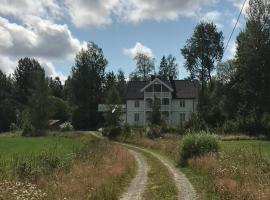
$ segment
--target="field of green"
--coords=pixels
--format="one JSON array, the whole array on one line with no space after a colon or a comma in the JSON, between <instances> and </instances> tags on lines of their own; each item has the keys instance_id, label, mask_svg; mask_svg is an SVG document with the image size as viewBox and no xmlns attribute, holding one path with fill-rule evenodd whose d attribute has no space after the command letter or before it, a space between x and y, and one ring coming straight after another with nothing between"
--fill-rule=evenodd
<instances>
[{"instance_id":1,"label":"field of green","mask_svg":"<svg viewBox=\"0 0 270 200\"><path fill-rule=\"evenodd\" d=\"M243 149L251 151L255 151L261 154L262 156L263 157L270 160L270 141L254 140L240 140L238 141L222 141L221 144L221 149L222 151L231 150Z\"/></svg>"},{"instance_id":2,"label":"field of green","mask_svg":"<svg viewBox=\"0 0 270 200\"><path fill-rule=\"evenodd\" d=\"M19 137L21 136L15 137L8 136L2 137L0 135L0 156L2 160L8 160L14 156L22 156L33 155L38 154L42 152L46 152L51 151L58 155L61 155L71 153L75 150L81 147L83 144L82 140L78 138L77 139L66 137L59 137L55 136L43 137L33 138L29 137Z\"/></svg>"}]
</instances>

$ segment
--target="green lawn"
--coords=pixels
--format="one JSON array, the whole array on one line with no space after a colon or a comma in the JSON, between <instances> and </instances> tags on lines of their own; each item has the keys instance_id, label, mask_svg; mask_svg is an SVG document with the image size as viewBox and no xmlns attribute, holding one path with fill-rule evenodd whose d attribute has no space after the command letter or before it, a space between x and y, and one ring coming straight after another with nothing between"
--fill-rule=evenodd
<instances>
[{"instance_id":1,"label":"green lawn","mask_svg":"<svg viewBox=\"0 0 270 200\"><path fill-rule=\"evenodd\" d=\"M269 141L255 140L241 140L237 141L222 141L221 144L221 151L240 149L238 148L245 149L252 151L257 151L261 152L262 156L268 159L270 159L270 143Z\"/></svg>"},{"instance_id":2,"label":"green lawn","mask_svg":"<svg viewBox=\"0 0 270 200\"><path fill-rule=\"evenodd\" d=\"M70 138L66 137L55 137L51 136L47 137L42 137L34 138L28 137L11 137L5 136L7 137L1 137L0 135L0 155L1 159L8 159L15 155L17 156L24 155L24 156L29 155L33 155L38 154L45 151L52 151L59 155L64 154L70 153L74 150L81 147L84 143L79 139Z\"/></svg>"}]
</instances>

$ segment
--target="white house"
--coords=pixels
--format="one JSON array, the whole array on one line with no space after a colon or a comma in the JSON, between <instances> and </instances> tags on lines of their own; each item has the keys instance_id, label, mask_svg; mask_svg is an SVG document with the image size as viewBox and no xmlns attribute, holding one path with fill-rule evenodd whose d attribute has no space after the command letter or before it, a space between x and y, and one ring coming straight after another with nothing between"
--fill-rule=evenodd
<instances>
[{"instance_id":1,"label":"white house","mask_svg":"<svg viewBox=\"0 0 270 200\"><path fill-rule=\"evenodd\" d=\"M176 126L183 125L188 119L191 113L197 111L198 98L199 84L197 80L177 80L163 81L156 77L153 81L130 81L127 83L126 100L126 105L122 105L123 114L121 118L123 122L131 125L135 125L142 126L146 124L152 111L150 105L156 97L160 102L160 110L163 118L169 126ZM99 112L105 111L102 105L99 105Z\"/></svg>"}]
</instances>

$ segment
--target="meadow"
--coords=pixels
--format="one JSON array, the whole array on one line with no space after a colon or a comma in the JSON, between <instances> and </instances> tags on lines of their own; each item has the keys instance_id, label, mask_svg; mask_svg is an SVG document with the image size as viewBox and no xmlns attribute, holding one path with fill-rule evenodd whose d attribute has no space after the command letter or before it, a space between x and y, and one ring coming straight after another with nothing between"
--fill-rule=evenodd
<instances>
[{"instance_id":1,"label":"meadow","mask_svg":"<svg viewBox=\"0 0 270 200\"><path fill-rule=\"evenodd\" d=\"M76 132L77 133L60 134L62 133L50 134L44 137L22 137L18 135L9 134L5 135L0 135L0 148L1 152L0 163L0 199L70 199L117 199L133 177L136 171L136 164L134 159L129 154L125 148L113 144L107 141L98 139L90 135Z\"/></svg>"},{"instance_id":2,"label":"meadow","mask_svg":"<svg viewBox=\"0 0 270 200\"><path fill-rule=\"evenodd\" d=\"M265 200L269 199L270 193L270 142L265 140L257 140L253 138L244 137L243 141L240 137L230 137L230 139L222 137L219 137L220 150L218 154L207 155L199 158L189 159L187 167L181 167L181 169L186 175L194 186L198 193L201 199L225 199L240 200L244 199L257 200ZM176 165L179 163L179 156L182 136L175 134L168 134L163 136L165 137L153 140L143 137L133 136L126 141L152 150L162 154L174 161Z\"/></svg>"}]
</instances>

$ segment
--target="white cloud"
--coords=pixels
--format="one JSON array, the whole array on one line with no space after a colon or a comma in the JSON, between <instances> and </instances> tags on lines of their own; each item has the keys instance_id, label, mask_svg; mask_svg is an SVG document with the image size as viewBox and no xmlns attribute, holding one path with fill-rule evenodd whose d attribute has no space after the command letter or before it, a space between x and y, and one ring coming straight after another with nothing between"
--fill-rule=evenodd
<instances>
[{"instance_id":1,"label":"white cloud","mask_svg":"<svg viewBox=\"0 0 270 200\"><path fill-rule=\"evenodd\" d=\"M200 7L207 4L213 3L217 0L188 0L190 1L182 0L166 0L168 1L160 0L128 0L129 4L127 4L124 15L125 20L135 22L139 22L145 20L155 20L159 21L170 20L176 20L178 17L183 16L188 17L195 16Z\"/></svg>"},{"instance_id":2,"label":"white cloud","mask_svg":"<svg viewBox=\"0 0 270 200\"><path fill-rule=\"evenodd\" d=\"M214 10L215 11L210 11L202 15L201 20L203 21L210 22L214 22L219 29L223 28L223 25L219 22L221 18L222 14L218 11Z\"/></svg>"},{"instance_id":3,"label":"white cloud","mask_svg":"<svg viewBox=\"0 0 270 200\"><path fill-rule=\"evenodd\" d=\"M231 41L228 46L228 54L227 59L233 59L235 57L237 49L237 45L236 41Z\"/></svg>"},{"instance_id":4,"label":"white cloud","mask_svg":"<svg viewBox=\"0 0 270 200\"><path fill-rule=\"evenodd\" d=\"M0 10L0 14L1 14L5 16L12 16L18 19L19 19L23 20L25 16L36 16L48 18L53 18L62 15L62 13L59 5L56 0L1 0Z\"/></svg>"},{"instance_id":5,"label":"white cloud","mask_svg":"<svg viewBox=\"0 0 270 200\"><path fill-rule=\"evenodd\" d=\"M211 11L206 13L205 13L203 17L202 16L202 20L207 21L216 21L220 19L221 15L222 14L218 11Z\"/></svg>"},{"instance_id":6,"label":"white cloud","mask_svg":"<svg viewBox=\"0 0 270 200\"><path fill-rule=\"evenodd\" d=\"M8 20L0 16L0 43L1 69L7 73L11 73L14 69L14 59L17 63L17 60L23 57L33 57L42 62L46 63L45 70L49 76L63 76L56 71L52 63L54 61L69 60L74 59L75 54L85 45L85 42L81 42L76 38L73 37L69 29L66 25L55 24L48 20L45 20L37 17L29 16L27 18L27 22L23 25L12 23Z\"/></svg>"},{"instance_id":7,"label":"white cloud","mask_svg":"<svg viewBox=\"0 0 270 200\"><path fill-rule=\"evenodd\" d=\"M235 7L240 11L242 8L243 4L245 0L227 0L232 3L233 3L234 8ZM243 12L244 15L247 16L247 12L249 7L249 0L247 0L244 7Z\"/></svg>"},{"instance_id":8,"label":"white cloud","mask_svg":"<svg viewBox=\"0 0 270 200\"><path fill-rule=\"evenodd\" d=\"M154 57L153 53L151 49L143 45L139 42L136 42L135 46L134 44L134 47L128 49L124 49L124 54L130 56L132 58L133 58L139 53L145 54L146 55L150 57Z\"/></svg>"},{"instance_id":9,"label":"white cloud","mask_svg":"<svg viewBox=\"0 0 270 200\"><path fill-rule=\"evenodd\" d=\"M79 27L87 25L91 25L96 26L103 25L111 23L111 16L116 6L121 6L120 4L120 0L75 0L77 1L71 0L66 0L66 4L70 18L73 23L74 24Z\"/></svg>"}]
</instances>

